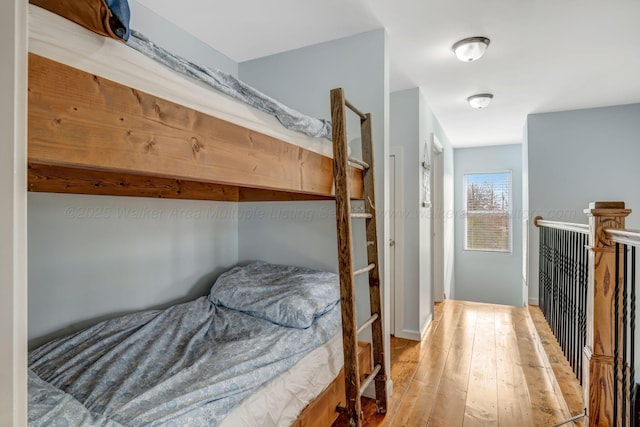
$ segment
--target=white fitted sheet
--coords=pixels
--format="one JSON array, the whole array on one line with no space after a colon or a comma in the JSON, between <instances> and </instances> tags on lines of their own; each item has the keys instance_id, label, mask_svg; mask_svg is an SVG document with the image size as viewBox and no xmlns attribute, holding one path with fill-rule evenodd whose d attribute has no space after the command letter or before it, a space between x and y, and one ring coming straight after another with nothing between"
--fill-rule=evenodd
<instances>
[{"instance_id":1,"label":"white fitted sheet","mask_svg":"<svg viewBox=\"0 0 640 427\"><path fill-rule=\"evenodd\" d=\"M118 41L98 35L66 19L39 7L29 4L29 51L33 53L139 90L273 137L332 158L332 142L323 138L315 138L284 128L276 118L217 91L211 89L199 82L181 75L160 64Z\"/></svg>"},{"instance_id":2,"label":"white fitted sheet","mask_svg":"<svg viewBox=\"0 0 640 427\"><path fill-rule=\"evenodd\" d=\"M296 420L303 409L314 399L335 379L343 365L342 334L337 334L334 338L314 350L286 372L268 383L230 412L219 427L284 427L289 426Z\"/></svg>"}]
</instances>

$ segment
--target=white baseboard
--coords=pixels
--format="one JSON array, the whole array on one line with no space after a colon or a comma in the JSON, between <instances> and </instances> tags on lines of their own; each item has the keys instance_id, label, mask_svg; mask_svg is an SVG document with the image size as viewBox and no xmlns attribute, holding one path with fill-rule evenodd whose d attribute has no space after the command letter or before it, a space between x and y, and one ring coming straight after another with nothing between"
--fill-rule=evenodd
<instances>
[{"instance_id":1,"label":"white baseboard","mask_svg":"<svg viewBox=\"0 0 640 427\"><path fill-rule=\"evenodd\" d=\"M528 304L538 306L539 304L539 299L537 297L535 298L530 297L528 300Z\"/></svg>"},{"instance_id":2,"label":"white baseboard","mask_svg":"<svg viewBox=\"0 0 640 427\"><path fill-rule=\"evenodd\" d=\"M415 330L410 330L404 329L395 333L395 337L403 339L411 340L416 341L421 341L421 334L419 331Z\"/></svg>"},{"instance_id":3,"label":"white baseboard","mask_svg":"<svg viewBox=\"0 0 640 427\"><path fill-rule=\"evenodd\" d=\"M422 326L421 329L420 335L421 341L424 340L425 337L428 331L428 329L430 325L433 320L433 311L428 317Z\"/></svg>"},{"instance_id":4,"label":"white baseboard","mask_svg":"<svg viewBox=\"0 0 640 427\"><path fill-rule=\"evenodd\" d=\"M433 313L431 313L425 322L422 326L420 331L414 330L404 329L395 333L395 337L405 339L416 341L422 341L426 335L429 326L433 319Z\"/></svg>"}]
</instances>

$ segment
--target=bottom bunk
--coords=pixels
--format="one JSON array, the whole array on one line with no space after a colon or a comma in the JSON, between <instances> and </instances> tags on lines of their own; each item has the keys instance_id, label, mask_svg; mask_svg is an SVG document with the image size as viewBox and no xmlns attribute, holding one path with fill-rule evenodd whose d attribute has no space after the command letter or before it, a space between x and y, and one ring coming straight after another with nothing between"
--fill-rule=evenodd
<instances>
[{"instance_id":1,"label":"bottom bunk","mask_svg":"<svg viewBox=\"0 0 640 427\"><path fill-rule=\"evenodd\" d=\"M244 267L237 267L221 275L212 287L209 295L164 309L140 312L105 321L71 335L56 339L32 351L29 356L29 425L155 425L286 426L331 425L336 401L344 400L344 379L338 374L343 364L340 328L339 287L337 275L301 268L256 262ZM367 364L369 347L363 347L362 367Z\"/></svg>"}]
</instances>

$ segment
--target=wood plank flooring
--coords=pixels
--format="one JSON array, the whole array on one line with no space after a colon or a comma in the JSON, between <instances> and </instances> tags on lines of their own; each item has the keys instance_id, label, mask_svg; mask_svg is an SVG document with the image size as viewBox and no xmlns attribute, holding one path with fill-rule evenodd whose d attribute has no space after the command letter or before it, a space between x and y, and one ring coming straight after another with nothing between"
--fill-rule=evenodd
<instances>
[{"instance_id":1,"label":"wood plank flooring","mask_svg":"<svg viewBox=\"0 0 640 427\"><path fill-rule=\"evenodd\" d=\"M395 390L390 398L386 416L375 413L375 403L368 399L363 400L364 425L369 427L386 426L447 426L532 426L549 427L561 422L580 412L581 402L573 402L573 408L568 408L545 353L542 341L549 347L555 343L552 337L539 338L527 308L447 300L436 308L434 319L422 343L391 337L391 376ZM574 384L566 389L579 396L580 386ZM333 427L347 426L346 420L340 417ZM561 377L570 383L570 378Z\"/></svg>"}]
</instances>

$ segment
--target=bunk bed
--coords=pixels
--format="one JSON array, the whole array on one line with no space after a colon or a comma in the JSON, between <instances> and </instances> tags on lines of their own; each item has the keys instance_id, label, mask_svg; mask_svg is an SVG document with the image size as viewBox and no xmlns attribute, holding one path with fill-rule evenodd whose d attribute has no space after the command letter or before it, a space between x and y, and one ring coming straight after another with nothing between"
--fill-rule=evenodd
<instances>
[{"instance_id":1,"label":"bunk bed","mask_svg":"<svg viewBox=\"0 0 640 427\"><path fill-rule=\"evenodd\" d=\"M129 29L117 25L104 0L57 1L51 0L34 0L29 7L28 180L28 191L46 192L228 201L333 200L335 191L331 140L306 136L283 128L277 119L225 95L210 90L201 83L181 76L127 46L120 39ZM336 417L335 407L344 401L344 374L339 372L342 366L342 345L339 332L308 352L289 369L258 387L259 391L242 398L243 403L225 417L221 425L330 425ZM47 362L51 350L65 364L64 353L96 332L91 329L36 350L31 356L34 367L47 381L33 371L29 373L31 406L46 416L55 416L49 404L54 403L80 415L81 421L103 425L118 425L117 421L87 409L53 383L64 387L77 372L63 379ZM229 316L256 316L244 307L228 307L210 295L187 304L198 307L197 313L213 309ZM185 306L175 306L164 312L146 312L125 320L136 325L149 321L148 317L185 316ZM351 198L363 198L363 172L361 167L348 166ZM369 346L363 345L359 353L359 365L365 373L371 364ZM96 326L117 335L123 333L118 319ZM332 309L317 318L335 319L338 310ZM58 15L73 11L68 18L83 22L84 28ZM89 12L75 9L79 3L94 5ZM57 13L52 13L38 6L46 7Z\"/></svg>"},{"instance_id":2,"label":"bunk bed","mask_svg":"<svg viewBox=\"0 0 640 427\"><path fill-rule=\"evenodd\" d=\"M116 40L98 35L46 10L30 5L28 127L29 191L237 201L330 199L333 193L332 152L331 141L324 138L313 138L284 128L277 119L228 96L208 89L195 80L187 79ZM353 166L350 170L353 198L362 198L362 171ZM42 3L58 3L51 0Z\"/></svg>"}]
</instances>

